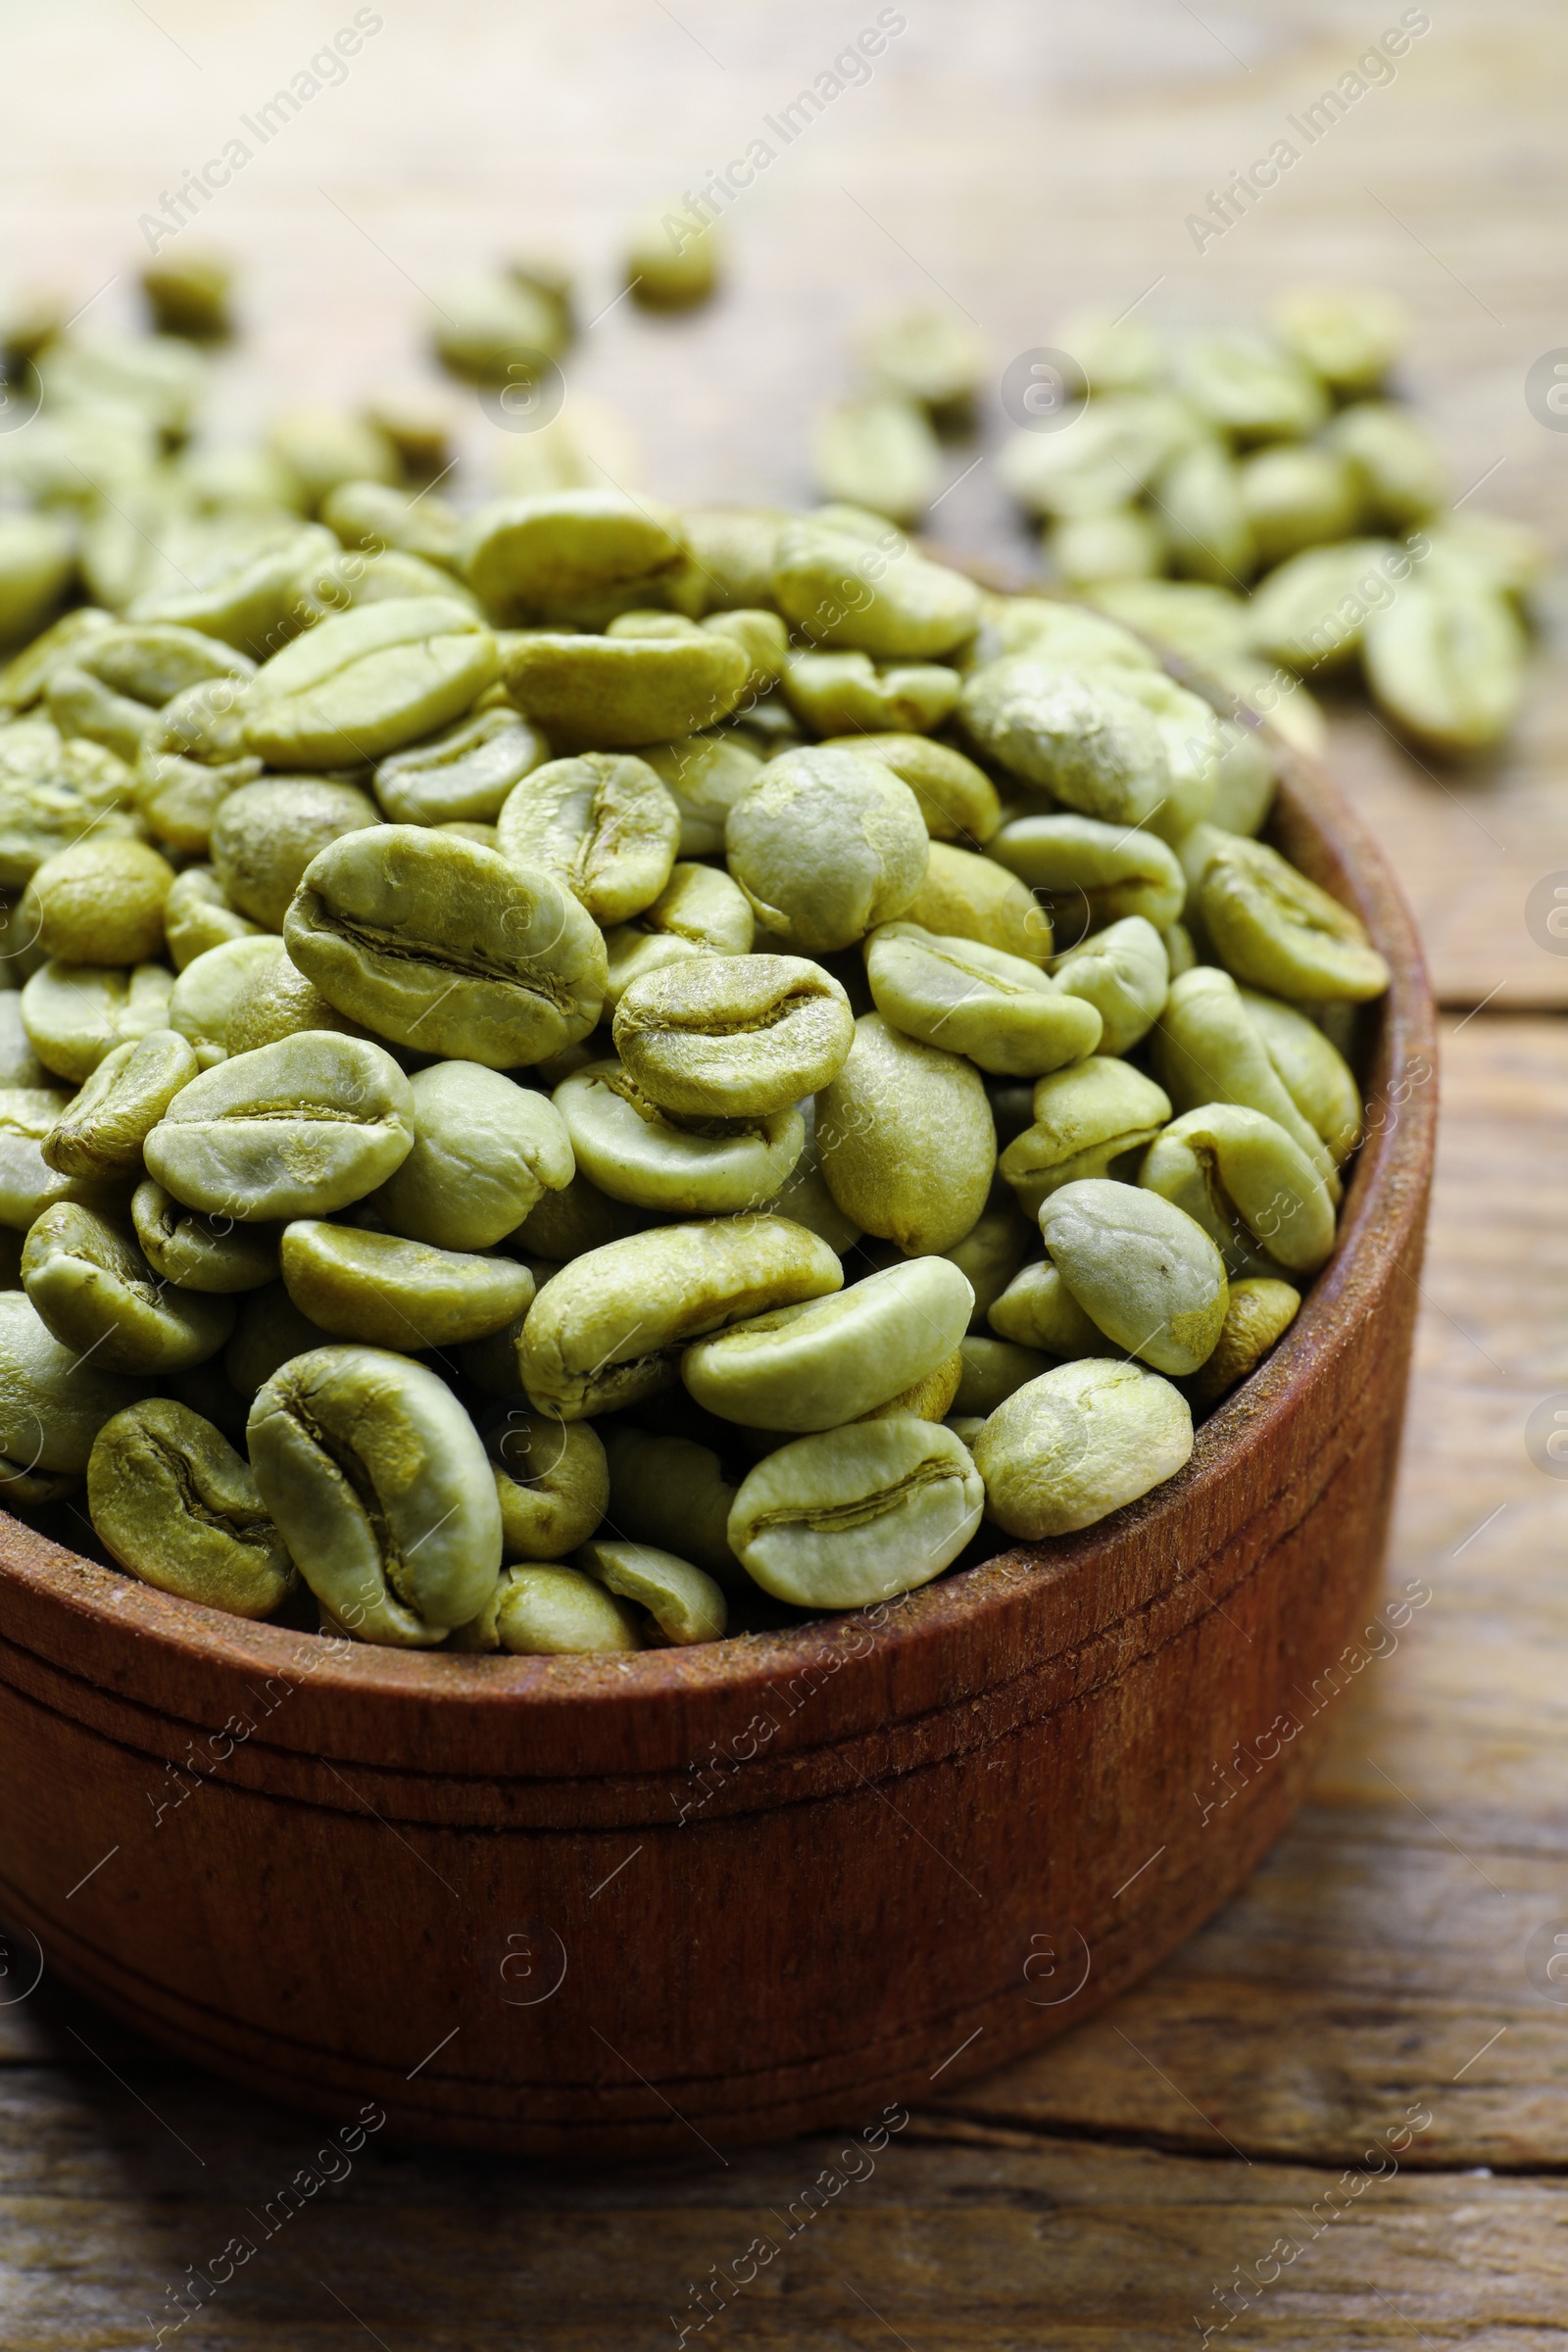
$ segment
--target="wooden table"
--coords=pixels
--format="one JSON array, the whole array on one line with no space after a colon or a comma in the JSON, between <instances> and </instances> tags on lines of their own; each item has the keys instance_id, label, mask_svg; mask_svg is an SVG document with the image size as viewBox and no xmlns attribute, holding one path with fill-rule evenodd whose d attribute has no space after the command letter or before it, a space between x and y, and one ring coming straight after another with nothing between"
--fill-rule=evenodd
<instances>
[{"instance_id":1,"label":"wooden table","mask_svg":"<svg viewBox=\"0 0 1568 2352\"><path fill-rule=\"evenodd\" d=\"M700 2341L776 2346L1162 2346L1194 2339L1267 2348L1561 2344L1568 2316L1568 2006L1545 1969L1568 1923L1568 1604L1561 1566L1565 1491L1526 1451L1526 1423L1567 1385L1568 966L1525 927L1530 888L1568 864L1567 701L1544 648L1532 710L1507 755L1464 774L1416 764L1355 705L1334 714L1332 760L1401 863L1446 1006L1445 1131L1391 1584L1421 1596L1396 1643L1345 1690L1334 1748L1294 1829L1249 1887L1159 1974L1073 2036L1004 2073L931 2097L866 2171L781 2240L837 2139L594 2180L379 2143L318 2166L318 2128L168 2063L51 1983L0 2009L0 2340L21 2352L131 2352L180 2316L172 2295L301 2175L318 2185L225 2288L164 2340L199 2352L587 2347ZM942 291L981 322L1001 357L1041 342L1086 297L1170 319L1246 318L1279 281L1338 274L1397 285L1419 321L1409 377L1478 502L1562 528L1568 445L1524 409L1524 369L1565 336L1558 260L1568 21L1544 0L1444 0L1387 86L1373 87L1250 217L1199 255L1185 218L1360 56L1380 24L1352 6L1129 0L1047 13L1032 0L926 0L860 86L845 89L735 209L733 289L698 319L651 322L622 301L591 329L569 377L636 421L652 486L671 496L805 495L806 421L866 303ZM877 11L595 0L540 23L470 0L398 10L214 205L207 230L247 258L254 327L227 413L410 371L411 327L444 271L512 245L563 239L584 257L586 316L612 301L616 229L634 204L738 153ZM199 0L90 1L11 24L1 249L90 293L136 249L137 216L319 50L325 19L231 0L216 31ZM1022 544L992 478L995 438L955 454L936 530L973 552L1012 557ZM692 2288L765 2231L784 2249L701 2334ZM396 1951L373 1997L397 2001Z\"/></svg>"}]
</instances>

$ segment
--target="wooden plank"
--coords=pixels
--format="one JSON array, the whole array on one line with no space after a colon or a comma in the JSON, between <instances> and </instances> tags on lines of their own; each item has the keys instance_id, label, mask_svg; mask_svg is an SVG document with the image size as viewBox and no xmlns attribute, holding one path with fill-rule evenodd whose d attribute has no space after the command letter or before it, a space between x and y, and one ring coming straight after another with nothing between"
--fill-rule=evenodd
<instances>
[{"instance_id":1,"label":"wooden plank","mask_svg":"<svg viewBox=\"0 0 1568 2352\"><path fill-rule=\"evenodd\" d=\"M593 2189L517 2167L445 2156L391 2166L369 2155L284 2223L279 2166L309 2165L315 2141L256 2154L217 2114L203 2119L209 2167L233 2159L220 2188L186 2160L176 2180L159 2153L159 2129L123 2099L96 2173L54 2195L19 2188L0 2198L7 2252L0 2270L8 2352L123 2352L153 2340L147 2318L179 2315L166 2291L182 2283L197 2312L171 2341L186 2352L337 2352L369 2336L392 2351L467 2352L477 2346L643 2351L684 2339L802 2352L904 2342L927 2352L1094 2346L1145 2352L1201 2338L1284 2352L1430 2343L1542 2348L1556 2343L1568 2278L1568 2187L1561 2183L1421 2175L1380 2155L1385 2178L1273 2165L1215 2164L1058 2140L1027 2147L928 2143L912 2125L873 2157L841 2136L790 2143L716 2180L713 2172L628 2175ZM256 2251L199 2302L191 2285L240 2236ZM715 2313L713 2270L732 2278L732 2305ZM1395 2131L1403 2108L1393 2099L1378 2120ZM140 2194L125 2194L128 2166L141 2173ZM194 2133L202 2127L180 2106L173 2119Z\"/></svg>"}]
</instances>

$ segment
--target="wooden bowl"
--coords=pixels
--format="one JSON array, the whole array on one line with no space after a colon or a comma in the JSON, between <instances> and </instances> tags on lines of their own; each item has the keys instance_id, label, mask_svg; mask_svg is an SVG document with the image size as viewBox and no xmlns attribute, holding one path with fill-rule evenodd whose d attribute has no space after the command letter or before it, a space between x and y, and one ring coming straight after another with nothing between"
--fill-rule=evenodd
<instances>
[{"instance_id":1,"label":"wooden bowl","mask_svg":"<svg viewBox=\"0 0 1568 2352\"><path fill-rule=\"evenodd\" d=\"M1183 1474L1080 1537L1006 1552L872 1614L628 1658L524 1660L355 1648L196 1608L103 1569L0 1516L0 1912L37 1939L43 1964L161 2043L261 2091L341 2118L375 2100L402 2134L571 2159L691 2149L860 2122L991 2067L1079 2021L1152 1967L1225 1900L1287 1824L1361 1652L1394 1488L1434 1142L1434 1015L1411 923L1378 850L1313 765L1285 754L1275 840L1299 866L1358 908L1395 972L1367 1064L1370 1131L1349 1182L1339 1250L1275 1354L1205 1423Z\"/></svg>"}]
</instances>

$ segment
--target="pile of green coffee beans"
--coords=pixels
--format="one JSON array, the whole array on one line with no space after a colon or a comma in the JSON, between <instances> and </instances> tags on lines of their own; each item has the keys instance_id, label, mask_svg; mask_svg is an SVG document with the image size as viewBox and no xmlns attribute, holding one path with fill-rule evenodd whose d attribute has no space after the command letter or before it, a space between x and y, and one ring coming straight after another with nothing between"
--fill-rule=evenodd
<instances>
[{"instance_id":1,"label":"pile of green coffee beans","mask_svg":"<svg viewBox=\"0 0 1568 2352\"><path fill-rule=\"evenodd\" d=\"M181 448L190 355L155 340L45 355L46 405L0 452L0 612L19 649L0 674L0 873L5 927L0 1054L0 1496L72 1534L81 1496L105 1555L169 1593L391 1644L551 1654L695 1642L891 1597L1004 1544L1085 1529L1181 1468L1200 1413L1252 1372L1334 1250L1342 1169L1362 1130L1349 1025L1389 977L1356 917L1261 841L1275 780L1257 732L1218 716L1121 624L1067 603L986 594L863 509L674 511L611 490L550 490L463 512L394 483L386 440L348 418L217 461Z\"/></svg>"},{"instance_id":2,"label":"pile of green coffee beans","mask_svg":"<svg viewBox=\"0 0 1568 2352\"><path fill-rule=\"evenodd\" d=\"M1526 601L1548 567L1546 543L1526 525L1453 505L1455 486L1441 449L1410 408L1390 394L1387 383L1408 344L1408 318L1393 297L1363 288L1300 289L1279 296L1265 329L1168 336L1141 318L1085 315L1062 324L1058 349L1020 357L1002 387L1019 429L997 455L1003 481L1028 514L1044 522L1043 551L1054 579L1193 662L1311 750L1320 748L1322 717L1301 679L1335 679L1359 666L1375 703L1416 749L1457 758L1494 748L1515 721L1524 689ZM914 523L936 495L944 471L939 437L970 424L992 369L984 343L955 311L923 307L872 322L861 342L864 390L826 414L817 431L815 469L822 490Z\"/></svg>"}]
</instances>

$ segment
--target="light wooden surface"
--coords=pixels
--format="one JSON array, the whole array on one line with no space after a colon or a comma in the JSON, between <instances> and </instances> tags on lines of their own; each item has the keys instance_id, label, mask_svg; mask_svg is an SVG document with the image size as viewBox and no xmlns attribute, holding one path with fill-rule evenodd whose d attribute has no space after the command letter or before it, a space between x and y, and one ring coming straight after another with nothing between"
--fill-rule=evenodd
<instances>
[{"instance_id":1,"label":"light wooden surface","mask_svg":"<svg viewBox=\"0 0 1568 2352\"><path fill-rule=\"evenodd\" d=\"M1568 1616L1561 1566L1567 1494L1525 1452L1531 1409L1568 1384L1568 1246L1562 1209L1568 1056L1568 968L1525 930L1529 889L1568 863L1563 683L1544 648L1533 709L1507 756L1473 772L1423 773L1359 710L1336 716L1333 760L1400 862L1447 1004L1445 1135L1391 1584L1431 1587L1394 1652L1357 1676L1308 1809L1245 1893L1148 1984L1040 2057L930 2103L696 2342L795 2346L1170 2346L1224 2319L1213 2283L1257 2265L1409 2106L1432 2115L1393 2177L1370 2184L1214 2342L1274 2348L1560 2344L1567 2299L1568 2019L1531 1983L1526 1944L1568 1919ZM1390 87L1371 91L1248 220L1200 257L1184 216L1359 55L1383 23L1350 0L1145 1L1048 12L1031 0L936 0L768 173L734 220L735 284L711 314L677 325L615 307L586 339L570 378L636 420L650 485L671 496L804 495L807 422L865 304L946 288L1010 357L1087 298L1169 319L1245 318L1283 280L1339 274L1397 286L1418 315L1410 381L1481 504L1563 528L1568 446L1524 410L1524 369L1565 338L1559 297L1568 22L1549 0L1446 0ZM558 237L585 257L588 315L612 298L616 226L636 201L728 158L876 13L871 7L602 0L548 14L457 0L394 12L351 71L239 177L208 227L248 258L255 325L245 362L277 398L404 373L422 293L473 254ZM400 2153L375 2140L171 2341L196 2352L339 2352L370 2335L390 2352L669 2342L695 2281L771 2230L843 2140L587 2181L483 2159ZM0 2012L0 2299L7 2352L130 2352L191 2264L207 2264L322 2145L312 2127L154 2058L49 1984ZM63 272L89 295L134 247L137 213L320 46L323 22L301 5L227 4L220 31L199 0L86 0L69 13L3 10L9 65L0 243L16 275ZM974 552L1018 552L987 459L940 506L937 529ZM375 1997L397 2001L397 1953Z\"/></svg>"}]
</instances>

